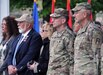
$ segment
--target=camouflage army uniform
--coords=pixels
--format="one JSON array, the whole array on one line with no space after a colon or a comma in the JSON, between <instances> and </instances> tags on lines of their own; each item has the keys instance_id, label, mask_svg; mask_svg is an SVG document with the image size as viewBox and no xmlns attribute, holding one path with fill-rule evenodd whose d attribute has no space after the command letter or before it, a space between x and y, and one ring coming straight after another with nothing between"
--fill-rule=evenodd
<instances>
[{"instance_id":1,"label":"camouflage army uniform","mask_svg":"<svg viewBox=\"0 0 103 75\"><path fill-rule=\"evenodd\" d=\"M103 43L102 41L101 50L101 75L103 75Z\"/></svg>"},{"instance_id":2,"label":"camouflage army uniform","mask_svg":"<svg viewBox=\"0 0 103 75\"><path fill-rule=\"evenodd\" d=\"M102 38L101 34L102 36L101 30L99 27L92 22L88 22L88 24L83 27L83 28L78 31L77 36L75 40L74 47L75 52L74 53L74 75L98 75L98 62L97 62L98 60L100 48L102 42Z\"/></svg>"},{"instance_id":3,"label":"camouflage army uniform","mask_svg":"<svg viewBox=\"0 0 103 75\"><path fill-rule=\"evenodd\" d=\"M101 75L103 75L103 44L102 42L101 51Z\"/></svg>"},{"instance_id":4,"label":"camouflage army uniform","mask_svg":"<svg viewBox=\"0 0 103 75\"><path fill-rule=\"evenodd\" d=\"M73 33L69 30L67 30L67 29L63 31L58 33L57 31L53 33L52 38L51 36L50 47L50 59L48 69L47 75L72 75L73 69L72 70L73 66L73 51L74 53L73 48L73 43L74 37ZM68 73L72 72L71 73L71 74Z\"/></svg>"},{"instance_id":5,"label":"camouflage army uniform","mask_svg":"<svg viewBox=\"0 0 103 75\"><path fill-rule=\"evenodd\" d=\"M96 22L99 22L101 26L102 29L102 33L103 31L103 11L99 11L96 15ZM101 70L99 71L101 71L101 75L103 75L103 42L102 40L101 52L101 59L100 57L101 61L101 62L99 66L100 66ZM101 34L103 35L103 33Z\"/></svg>"}]
</instances>

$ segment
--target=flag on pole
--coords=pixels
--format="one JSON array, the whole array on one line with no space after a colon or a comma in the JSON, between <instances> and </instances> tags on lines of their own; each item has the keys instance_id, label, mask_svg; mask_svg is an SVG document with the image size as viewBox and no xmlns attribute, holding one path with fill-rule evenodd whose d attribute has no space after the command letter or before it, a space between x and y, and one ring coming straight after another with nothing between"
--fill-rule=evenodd
<instances>
[{"instance_id":1,"label":"flag on pole","mask_svg":"<svg viewBox=\"0 0 103 75\"><path fill-rule=\"evenodd\" d=\"M34 24L33 28L38 32L39 32L39 26L38 13L36 1L38 0L34 0L33 10L33 14Z\"/></svg>"},{"instance_id":2,"label":"flag on pole","mask_svg":"<svg viewBox=\"0 0 103 75\"><path fill-rule=\"evenodd\" d=\"M68 24L71 29L72 29L72 15L70 5L70 0L67 0L67 10L69 13L68 12L69 17Z\"/></svg>"},{"instance_id":3,"label":"flag on pole","mask_svg":"<svg viewBox=\"0 0 103 75\"><path fill-rule=\"evenodd\" d=\"M92 21L93 19L92 12L91 11L90 18ZM91 0L88 0L88 3L91 4Z\"/></svg>"},{"instance_id":4,"label":"flag on pole","mask_svg":"<svg viewBox=\"0 0 103 75\"><path fill-rule=\"evenodd\" d=\"M51 13L54 13L56 0L52 0L52 4ZM52 22L52 18L50 18L50 24Z\"/></svg>"},{"instance_id":5,"label":"flag on pole","mask_svg":"<svg viewBox=\"0 0 103 75\"><path fill-rule=\"evenodd\" d=\"M87 2L91 4L91 0L87 0L89 1Z\"/></svg>"},{"instance_id":6,"label":"flag on pole","mask_svg":"<svg viewBox=\"0 0 103 75\"><path fill-rule=\"evenodd\" d=\"M52 8L51 13L54 13L55 5L56 0L52 0Z\"/></svg>"}]
</instances>

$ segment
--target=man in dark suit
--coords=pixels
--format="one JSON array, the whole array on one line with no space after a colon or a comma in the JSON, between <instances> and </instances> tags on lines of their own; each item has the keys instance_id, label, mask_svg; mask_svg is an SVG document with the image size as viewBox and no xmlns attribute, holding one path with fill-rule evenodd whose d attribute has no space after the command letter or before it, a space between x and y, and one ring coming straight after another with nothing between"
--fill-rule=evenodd
<instances>
[{"instance_id":1,"label":"man in dark suit","mask_svg":"<svg viewBox=\"0 0 103 75\"><path fill-rule=\"evenodd\" d=\"M40 52L40 49L42 45L42 41L41 37L36 31L32 29L33 27L33 19L31 15L29 14L25 14L23 15L19 18L15 19L18 21L18 25L19 31L21 34L17 37L12 45L11 52L9 55L8 60L8 73L11 75L25 75L29 74L28 75L32 75L33 73L31 74L31 70L30 72L27 68L27 63L32 60L34 61L38 61L39 56Z\"/></svg>"}]
</instances>

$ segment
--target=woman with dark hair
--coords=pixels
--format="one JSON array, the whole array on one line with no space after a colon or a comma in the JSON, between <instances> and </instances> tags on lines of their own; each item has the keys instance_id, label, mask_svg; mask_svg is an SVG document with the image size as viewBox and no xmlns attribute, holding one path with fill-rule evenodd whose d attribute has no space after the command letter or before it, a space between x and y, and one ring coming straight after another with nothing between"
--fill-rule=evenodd
<instances>
[{"instance_id":1,"label":"woman with dark hair","mask_svg":"<svg viewBox=\"0 0 103 75\"><path fill-rule=\"evenodd\" d=\"M1 42L0 45L0 75L8 75L6 70L7 66L7 58L9 51L10 53L10 48L12 43L15 38L19 33L16 20L12 17L8 16L6 17L4 17L2 21L2 33L3 37Z\"/></svg>"}]
</instances>

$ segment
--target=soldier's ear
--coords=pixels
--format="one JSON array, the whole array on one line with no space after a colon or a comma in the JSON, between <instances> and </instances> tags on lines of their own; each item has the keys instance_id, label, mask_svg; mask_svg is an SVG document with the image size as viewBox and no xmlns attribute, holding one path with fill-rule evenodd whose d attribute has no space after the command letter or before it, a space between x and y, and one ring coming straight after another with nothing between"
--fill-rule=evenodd
<instances>
[{"instance_id":1,"label":"soldier's ear","mask_svg":"<svg viewBox=\"0 0 103 75\"><path fill-rule=\"evenodd\" d=\"M62 24L63 24L67 21L66 20L64 17L62 20Z\"/></svg>"},{"instance_id":2,"label":"soldier's ear","mask_svg":"<svg viewBox=\"0 0 103 75\"><path fill-rule=\"evenodd\" d=\"M84 18L88 16L88 14L86 10L84 13L83 11L83 16Z\"/></svg>"}]
</instances>

